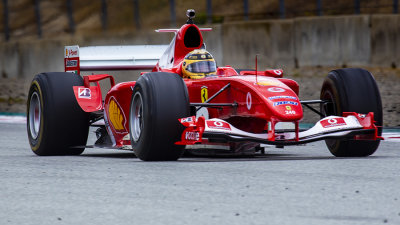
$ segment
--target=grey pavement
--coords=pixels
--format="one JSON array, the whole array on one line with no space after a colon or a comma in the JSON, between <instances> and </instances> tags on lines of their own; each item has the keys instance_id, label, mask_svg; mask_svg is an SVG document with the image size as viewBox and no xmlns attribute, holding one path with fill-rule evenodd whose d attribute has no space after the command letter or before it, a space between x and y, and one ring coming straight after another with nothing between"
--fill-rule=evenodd
<instances>
[{"instance_id":1,"label":"grey pavement","mask_svg":"<svg viewBox=\"0 0 400 225\"><path fill-rule=\"evenodd\" d=\"M33 154L29 147L24 124L0 124L0 224L52 224L191 224L319 224L400 224L400 153L399 142L384 141L374 156L363 158L336 158L331 155L323 142L312 143L305 146L295 146L282 149L268 148L266 154L252 157L201 157L183 158L176 162L142 162L127 151L96 149L88 149L80 156L39 157Z\"/></svg>"}]
</instances>

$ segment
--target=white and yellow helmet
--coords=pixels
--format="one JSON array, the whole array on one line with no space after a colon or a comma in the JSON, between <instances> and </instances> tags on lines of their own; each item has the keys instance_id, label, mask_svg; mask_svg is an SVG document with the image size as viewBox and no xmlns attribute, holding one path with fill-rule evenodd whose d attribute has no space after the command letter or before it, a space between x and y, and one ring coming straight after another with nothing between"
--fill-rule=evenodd
<instances>
[{"instance_id":1,"label":"white and yellow helmet","mask_svg":"<svg viewBox=\"0 0 400 225\"><path fill-rule=\"evenodd\" d=\"M182 70L183 78L198 79L203 78L210 75L215 75L216 73L216 64L214 59L212 55L207 51L203 49L196 49L187 54L184 59L182 65Z\"/></svg>"}]
</instances>

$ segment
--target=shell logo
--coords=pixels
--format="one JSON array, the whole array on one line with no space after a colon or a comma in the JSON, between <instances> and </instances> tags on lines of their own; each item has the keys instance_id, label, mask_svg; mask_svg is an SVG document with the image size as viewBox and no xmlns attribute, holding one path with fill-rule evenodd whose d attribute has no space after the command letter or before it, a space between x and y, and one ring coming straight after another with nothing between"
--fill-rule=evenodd
<instances>
[{"instance_id":1,"label":"shell logo","mask_svg":"<svg viewBox=\"0 0 400 225\"><path fill-rule=\"evenodd\" d=\"M115 130L120 131L125 130L124 125L123 125L125 122L125 117L122 112L119 106L114 99L111 99L109 105L109 109L108 109L110 121L115 129Z\"/></svg>"}]
</instances>

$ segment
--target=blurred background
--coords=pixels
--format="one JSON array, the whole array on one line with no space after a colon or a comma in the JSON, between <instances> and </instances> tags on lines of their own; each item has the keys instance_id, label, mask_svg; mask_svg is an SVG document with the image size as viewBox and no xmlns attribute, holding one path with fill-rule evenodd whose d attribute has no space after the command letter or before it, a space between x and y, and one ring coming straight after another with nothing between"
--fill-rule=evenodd
<instances>
[{"instance_id":1,"label":"blurred background","mask_svg":"<svg viewBox=\"0 0 400 225\"><path fill-rule=\"evenodd\" d=\"M400 21L398 0L234 0L68 0L0 0L0 113L14 113L24 114L26 97L30 83L34 75L41 72L63 71L63 50L65 45L110 45L169 44L173 34L155 33L154 28L178 28L187 21L185 13L187 9L196 9L195 23L202 27L212 27L213 31L203 33L208 50L213 54L219 66L230 65L236 68L254 68L254 56L258 53L260 69L273 68L284 68L285 76L300 82L300 97L305 100L318 98L323 79L331 69L346 67L361 67L371 71L378 82L384 105L384 125L388 127L400 127ZM139 72L110 72L120 81L137 79ZM312 114L305 114L307 118L312 118ZM312 121L305 118L305 122Z\"/></svg>"},{"instance_id":2,"label":"blurred background","mask_svg":"<svg viewBox=\"0 0 400 225\"><path fill-rule=\"evenodd\" d=\"M5 40L11 40L58 37L62 35L74 35L99 34L104 31L115 32L122 32L163 27L175 27L186 21L185 11L190 8L194 8L196 12L196 24L215 24L227 22L272 19L279 19L310 16L348 15L371 14L398 14L398 0L338 0L334 1L322 0L199 0L87 0L80 1L76 0L1 0L0 9L3 15L0 19L0 29Z\"/></svg>"}]
</instances>

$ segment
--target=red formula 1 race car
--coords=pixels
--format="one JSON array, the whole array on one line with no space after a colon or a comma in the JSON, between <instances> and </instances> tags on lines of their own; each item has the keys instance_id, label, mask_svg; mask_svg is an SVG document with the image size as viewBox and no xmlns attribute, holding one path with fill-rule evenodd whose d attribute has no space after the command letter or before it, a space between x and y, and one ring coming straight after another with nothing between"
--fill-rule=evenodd
<instances>
[{"instance_id":1,"label":"red formula 1 race car","mask_svg":"<svg viewBox=\"0 0 400 225\"><path fill-rule=\"evenodd\" d=\"M206 51L201 32L211 30L207 28L200 28L193 24L194 11L188 10L188 22L179 29L163 29L158 32L176 32L171 44L166 46L103 46L91 47L65 46L65 72L43 73L39 74L33 79L29 92L27 106L27 131L32 151L38 155L77 155L82 153L87 146L88 132L90 126L98 127L96 133L98 139L92 146L121 149L130 149L142 160L176 160L185 152L185 146L195 152L197 146L216 148L223 147L229 152L242 153L248 151L262 151L261 144L281 146L302 144L323 139L334 156L367 156L375 153L381 139L382 113L381 99L377 85L371 73L362 69L340 69L331 71L323 82L320 99L302 101L298 99L299 85L293 80L283 78L283 70L237 70L229 66L217 67L211 54ZM143 72L137 81L126 82L115 84L113 76L106 74L80 76L81 71L126 70L130 69L153 70L149 72ZM303 105L319 114L322 118L309 130L299 130L299 122L303 117ZM99 81L109 79L111 87L103 99ZM313 109L310 104L317 104L320 110Z\"/></svg>"}]
</instances>

